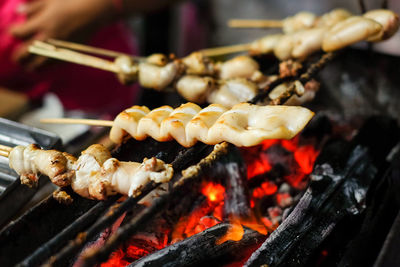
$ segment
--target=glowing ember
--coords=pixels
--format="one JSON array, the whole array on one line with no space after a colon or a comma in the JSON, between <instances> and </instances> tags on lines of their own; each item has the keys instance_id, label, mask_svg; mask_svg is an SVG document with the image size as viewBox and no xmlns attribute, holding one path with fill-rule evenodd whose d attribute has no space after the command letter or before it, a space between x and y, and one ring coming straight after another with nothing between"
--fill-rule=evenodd
<instances>
[{"instance_id":1,"label":"glowing ember","mask_svg":"<svg viewBox=\"0 0 400 267\"><path fill-rule=\"evenodd\" d=\"M311 146L301 146L303 147L299 147L295 152L294 150L294 157L297 163L300 167L303 173L305 174L309 174L311 173L313 169L314 163L318 155L318 152Z\"/></svg>"},{"instance_id":2,"label":"glowing ember","mask_svg":"<svg viewBox=\"0 0 400 267\"><path fill-rule=\"evenodd\" d=\"M175 243L200 232L217 224L222 221L223 217L223 209L225 193L225 188L221 185L216 183L210 182L203 182L201 186L200 191L207 199L197 207L191 212L189 216L184 216L180 218L173 231L172 236L172 242L170 243Z\"/></svg>"},{"instance_id":3,"label":"glowing ember","mask_svg":"<svg viewBox=\"0 0 400 267\"><path fill-rule=\"evenodd\" d=\"M113 252L110 256L109 260L105 263L101 263L100 266L103 267L116 267L129 265L131 263L128 261L122 259L125 257L125 254L123 250L122 249L118 249L118 250Z\"/></svg>"},{"instance_id":4,"label":"glowing ember","mask_svg":"<svg viewBox=\"0 0 400 267\"><path fill-rule=\"evenodd\" d=\"M255 189L253 192L253 197L256 198L262 198L263 196L275 194L277 190L278 189L276 184L272 182L268 181L267 181L263 183L262 183L260 187Z\"/></svg>"},{"instance_id":5,"label":"glowing ember","mask_svg":"<svg viewBox=\"0 0 400 267\"><path fill-rule=\"evenodd\" d=\"M210 182L208 183L206 183L204 187L203 185L202 188L201 193L207 197L211 202L219 202L223 200L224 198L225 189L222 185Z\"/></svg>"},{"instance_id":6,"label":"glowing ember","mask_svg":"<svg viewBox=\"0 0 400 267\"><path fill-rule=\"evenodd\" d=\"M231 227L230 227L225 235L216 241L216 245L219 245L229 240L236 241L238 241L242 239L244 232L243 226L241 225L239 221L235 220L231 222Z\"/></svg>"},{"instance_id":7,"label":"glowing ember","mask_svg":"<svg viewBox=\"0 0 400 267\"><path fill-rule=\"evenodd\" d=\"M255 176L263 174L271 170L272 168L270 164L266 155L261 155L259 159L253 162L248 166L247 171L248 179L250 179L254 177Z\"/></svg>"},{"instance_id":8,"label":"glowing ember","mask_svg":"<svg viewBox=\"0 0 400 267\"><path fill-rule=\"evenodd\" d=\"M217 246L229 240L236 241L241 240L245 231L243 227L247 227L265 235L277 228L282 219L283 209L289 207L294 204L296 197L305 187L308 182L308 176L312 171L314 163L318 155L318 151L310 144L304 145L304 140L297 136L291 140L266 140L259 146L240 149L247 167L247 174L249 202L251 213L250 218L226 218L224 211L225 207L226 195L231 193L222 184L203 180L197 192L201 193L195 205L185 215L180 217L175 225L167 229L162 229L164 239L155 241L150 237L135 240L114 252L107 263L100 266L125 266L131 262L154 251L199 233L224 221L228 221L232 224L227 233L216 241ZM248 248L248 256L257 248ZM228 266L239 266L237 262ZM160 221L154 224L162 224Z\"/></svg>"}]
</instances>

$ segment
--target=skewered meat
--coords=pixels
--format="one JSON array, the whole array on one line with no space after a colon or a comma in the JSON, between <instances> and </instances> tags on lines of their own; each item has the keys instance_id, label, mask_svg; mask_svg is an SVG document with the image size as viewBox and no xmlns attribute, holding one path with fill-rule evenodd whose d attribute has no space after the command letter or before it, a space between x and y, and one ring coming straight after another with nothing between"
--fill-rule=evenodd
<instances>
[{"instance_id":1,"label":"skewered meat","mask_svg":"<svg viewBox=\"0 0 400 267\"><path fill-rule=\"evenodd\" d=\"M151 111L147 107L143 106L133 106L125 110L118 114L114 121L114 124L120 127L112 127L110 132L110 136L112 136L114 143L121 143L124 137L127 133L132 136L136 139L138 139L137 132L137 126L140 119L148 114Z\"/></svg>"},{"instance_id":2,"label":"skewered meat","mask_svg":"<svg viewBox=\"0 0 400 267\"><path fill-rule=\"evenodd\" d=\"M367 12L363 15L363 17L371 19L379 23L383 26L382 34L379 35L375 38L370 37L368 41L379 41L388 39L396 33L399 27L399 18L397 14L389 10L379 9L378 10L374 10Z\"/></svg>"},{"instance_id":3,"label":"skewered meat","mask_svg":"<svg viewBox=\"0 0 400 267\"><path fill-rule=\"evenodd\" d=\"M137 80L138 76L139 69L137 65L138 64L135 64L132 58L127 56L120 56L116 58L114 62L117 67L119 68L119 72L117 74L118 80L123 84L128 84L132 83Z\"/></svg>"},{"instance_id":4,"label":"skewered meat","mask_svg":"<svg viewBox=\"0 0 400 267\"><path fill-rule=\"evenodd\" d=\"M289 139L303 129L305 125L312 117L313 113L307 109L299 107L279 106L259 106L246 103L241 103L236 105L230 110L222 114L210 129L208 134L210 139L218 142L226 141L239 146L253 146L260 143L266 139Z\"/></svg>"},{"instance_id":5,"label":"skewered meat","mask_svg":"<svg viewBox=\"0 0 400 267\"><path fill-rule=\"evenodd\" d=\"M161 90L168 86L175 78L178 74L179 66L176 62L170 62L164 66L160 66L145 62L141 62L143 63L139 63L139 72L138 76L140 85L147 88L151 88L157 90Z\"/></svg>"},{"instance_id":6,"label":"skewered meat","mask_svg":"<svg viewBox=\"0 0 400 267\"><path fill-rule=\"evenodd\" d=\"M316 15L310 12L306 12L302 11L304 12L300 12L293 16L286 18L283 22L282 29L284 33L293 33L295 32L313 27L317 19Z\"/></svg>"},{"instance_id":7,"label":"skewered meat","mask_svg":"<svg viewBox=\"0 0 400 267\"><path fill-rule=\"evenodd\" d=\"M322 47L323 51L334 51L345 47L363 40L367 40L368 38L373 37L374 39L383 34L383 28L381 24L371 19L366 18L357 16L354 16L340 22L332 27L326 34L323 40Z\"/></svg>"},{"instance_id":8,"label":"skewered meat","mask_svg":"<svg viewBox=\"0 0 400 267\"><path fill-rule=\"evenodd\" d=\"M13 169L21 176L21 182L30 186L31 187L37 185L38 179L37 175L39 172L48 176L55 185L64 186L69 184L75 171L68 169L69 159L74 158L68 154L68 158L61 152L54 150L43 151L36 145L33 144L26 147L22 146L17 146L11 150L9 157L9 166Z\"/></svg>"},{"instance_id":9,"label":"skewered meat","mask_svg":"<svg viewBox=\"0 0 400 267\"><path fill-rule=\"evenodd\" d=\"M200 140L208 145L214 141L209 138L209 129L214 125L217 120L222 114L228 110L228 109L223 106L219 104L212 104L198 112L187 125L186 129L187 135L191 137L191 139L193 146L196 142L196 140Z\"/></svg>"},{"instance_id":10,"label":"skewered meat","mask_svg":"<svg viewBox=\"0 0 400 267\"><path fill-rule=\"evenodd\" d=\"M319 84L316 80L312 80L308 82L303 87L300 82L296 81L298 86L304 88L299 90L304 90L304 92L300 96L296 94L289 98L285 103L285 105L294 106L302 105L307 102L313 100L316 94L316 93L319 89ZM282 83L273 89L268 95L271 100L274 100L280 97L289 87L292 83Z\"/></svg>"},{"instance_id":11,"label":"skewered meat","mask_svg":"<svg viewBox=\"0 0 400 267\"><path fill-rule=\"evenodd\" d=\"M259 68L259 64L255 60L248 56L238 56L234 58L227 61L223 63L219 64L220 79L226 80L230 79L239 78L244 78L252 80L258 76L260 76L256 74L260 73Z\"/></svg>"},{"instance_id":12,"label":"skewered meat","mask_svg":"<svg viewBox=\"0 0 400 267\"><path fill-rule=\"evenodd\" d=\"M342 10L336 10L321 17L315 23L316 28L302 26L294 30L286 31L286 34L278 34L265 37L251 43L249 52L252 54L269 53L273 51L275 55L281 60L292 58L304 58L313 53L321 49L327 52L334 51L364 40L372 42L381 41L389 38L398 30L399 24L399 19L396 13L389 10L373 10L366 13L362 16L355 16L349 17L349 12Z\"/></svg>"},{"instance_id":13,"label":"skewered meat","mask_svg":"<svg viewBox=\"0 0 400 267\"><path fill-rule=\"evenodd\" d=\"M311 29L293 34L293 44L294 46L291 52L291 57L296 58L304 58L320 50L322 45L323 37L324 39L324 34L328 27L322 27L318 28Z\"/></svg>"},{"instance_id":14,"label":"skewered meat","mask_svg":"<svg viewBox=\"0 0 400 267\"><path fill-rule=\"evenodd\" d=\"M250 44L250 48L249 53L257 55L258 54L265 54L273 52L274 49L277 45L280 40L284 35L285 34L273 34L264 37L260 39L254 41Z\"/></svg>"},{"instance_id":15,"label":"skewered meat","mask_svg":"<svg viewBox=\"0 0 400 267\"><path fill-rule=\"evenodd\" d=\"M341 21L346 19L352 16L352 14L348 11L344 9L340 8L331 11L322 15L316 20L314 25L317 27L330 27L336 24Z\"/></svg>"},{"instance_id":16,"label":"skewered meat","mask_svg":"<svg viewBox=\"0 0 400 267\"><path fill-rule=\"evenodd\" d=\"M273 138L290 139L300 131L308 122L313 117L313 112L303 107L271 106L260 106L242 103L234 106L231 110L226 111L221 105L211 105L205 109L201 110L198 106L192 103L187 103L174 110L170 106L165 106L155 109L140 119L133 119L129 121L134 125L128 129L124 127L126 123L121 124L120 120L116 121L112 127L117 129L110 132L110 139L115 142L120 142L120 136L113 134L125 131L135 138L141 140L149 136L158 141L167 141L175 138L182 146L189 147L193 145L198 141L208 144L215 144L225 141L235 144L237 146L253 146L258 144L265 139ZM136 129L136 132L132 132L131 129Z\"/></svg>"},{"instance_id":17,"label":"skewered meat","mask_svg":"<svg viewBox=\"0 0 400 267\"><path fill-rule=\"evenodd\" d=\"M289 77L293 76L292 77L299 75L299 69L300 71L303 67L301 63L300 62L289 59L290 60L282 61L279 65L279 77L282 78Z\"/></svg>"},{"instance_id":18,"label":"skewered meat","mask_svg":"<svg viewBox=\"0 0 400 267\"><path fill-rule=\"evenodd\" d=\"M209 58L204 56L201 52L195 52L182 59L182 62L185 67L186 71L186 74L203 75L210 75L214 74L215 70L214 69L214 65L210 60Z\"/></svg>"},{"instance_id":19,"label":"skewered meat","mask_svg":"<svg viewBox=\"0 0 400 267\"><path fill-rule=\"evenodd\" d=\"M203 77L192 75L186 75L179 79L176 85L176 89L179 94L188 101L197 103L201 104L205 102L209 93L214 87L214 79L210 77Z\"/></svg>"},{"instance_id":20,"label":"skewered meat","mask_svg":"<svg viewBox=\"0 0 400 267\"><path fill-rule=\"evenodd\" d=\"M81 153L81 155L76 162L73 167L75 170L75 175L71 182L71 186L74 191L78 194L86 198L90 198L94 194L89 191L95 191L91 188L94 186L93 174L101 172L101 167L107 159L111 158L111 154L105 147L101 145L96 144L91 146Z\"/></svg>"},{"instance_id":21,"label":"skewered meat","mask_svg":"<svg viewBox=\"0 0 400 267\"><path fill-rule=\"evenodd\" d=\"M209 103L220 104L228 108L232 107L238 103L245 102L254 97L257 93L258 88L257 85L245 79L233 79L227 80L222 82L218 88L210 93L207 99Z\"/></svg>"},{"instance_id":22,"label":"skewered meat","mask_svg":"<svg viewBox=\"0 0 400 267\"><path fill-rule=\"evenodd\" d=\"M165 66L168 62L168 57L165 55L160 53L156 53L151 55L146 58L146 62L152 64L160 66Z\"/></svg>"},{"instance_id":23,"label":"skewered meat","mask_svg":"<svg viewBox=\"0 0 400 267\"><path fill-rule=\"evenodd\" d=\"M112 195L119 193L125 195L132 196L138 193L141 188L151 181L158 183L168 182L172 178L173 170L171 166L156 158L144 159L143 163L133 162L123 162L111 157L109 151L102 145L95 144L86 149L78 159L74 167L76 171L76 175L72 180L71 186L75 192L84 197L103 200Z\"/></svg>"},{"instance_id":24,"label":"skewered meat","mask_svg":"<svg viewBox=\"0 0 400 267\"><path fill-rule=\"evenodd\" d=\"M157 183L167 182L172 178L173 172L172 166L156 158L144 159L143 163L133 162L121 162L111 156L108 150L102 145L94 144L84 151L81 156L77 159L68 154L53 150L42 150L34 145L29 145L28 147L18 146L12 149L9 156L10 167L14 169L21 177L21 183L25 178L37 184L39 174L48 175L52 182L60 186L66 186L70 185L75 192L83 197L100 200L106 199L109 196L119 193L130 196L136 195L148 182L153 181ZM63 180L62 183L55 177L68 174L68 179Z\"/></svg>"}]
</instances>

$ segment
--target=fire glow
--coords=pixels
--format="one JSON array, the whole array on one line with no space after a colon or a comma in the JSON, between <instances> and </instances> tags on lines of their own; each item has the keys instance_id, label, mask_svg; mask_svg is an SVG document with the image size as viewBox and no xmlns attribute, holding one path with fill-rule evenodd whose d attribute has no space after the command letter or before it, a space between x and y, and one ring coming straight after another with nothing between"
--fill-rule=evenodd
<instances>
[{"instance_id":1,"label":"fire glow","mask_svg":"<svg viewBox=\"0 0 400 267\"><path fill-rule=\"evenodd\" d=\"M311 172L318 152L313 145L307 144L299 145L299 136L291 140L265 140L260 146L240 149L247 168L247 180L249 184L249 202L253 214L247 218L237 218L227 217L224 213L224 207L226 195L226 188L218 182L202 180L198 191L204 197L202 201L192 209L190 213L179 218L173 229L165 230L162 236L166 237L159 242L155 242L151 240L131 243L119 249L112 254L107 263L104 263L100 266L124 266L133 261L154 251L199 233L224 221L230 221L231 227L227 233L216 241L216 246L229 240L240 241L244 233L243 226L254 230L266 236L278 227L282 217L283 209L293 205L293 190L297 194L303 190L308 181L308 176ZM285 166L285 172L280 177L275 177L278 164ZM285 156L273 155L277 151Z\"/></svg>"}]
</instances>

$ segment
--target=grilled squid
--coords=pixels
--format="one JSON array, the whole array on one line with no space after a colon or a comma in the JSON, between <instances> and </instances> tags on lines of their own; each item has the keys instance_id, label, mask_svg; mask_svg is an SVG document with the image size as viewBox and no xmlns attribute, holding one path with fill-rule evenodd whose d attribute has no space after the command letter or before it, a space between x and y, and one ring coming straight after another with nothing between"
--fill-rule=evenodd
<instances>
[{"instance_id":1,"label":"grilled squid","mask_svg":"<svg viewBox=\"0 0 400 267\"><path fill-rule=\"evenodd\" d=\"M111 157L110 152L102 145L95 144L82 152L81 156L77 159L67 153L63 153L55 150L42 150L33 144L26 147L18 146L12 149L9 155L9 165L13 169L21 176L21 182L30 186L37 184L40 174L48 176L53 183L62 187L70 185L75 192L83 197L92 199L103 200L109 196L119 193L124 195L133 196L137 195L146 184L151 181L158 183L168 182L173 177L173 171L172 166L156 158L146 159L141 163L135 162L123 162Z\"/></svg>"},{"instance_id":2,"label":"grilled squid","mask_svg":"<svg viewBox=\"0 0 400 267\"><path fill-rule=\"evenodd\" d=\"M200 104L204 103L207 99L208 94L214 89L215 83L214 78L206 76L204 77L193 75L186 75L179 79L176 85L176 89L179 94L188 101L193 102Z\"/></svg>"},{"instance_id":3,"label":"grilled squid","mask_svg":"<svg viewBox=\"0 0 400 267\"><path fill-rule=\"evenodd\" d=\"M241 79L232 79L221 82L218 88L212 91L209 95L207 99L209 103L220 104L226 107L230 108L239 103L247 101L254 97L257 93L258 89L257 85L245 79Z\"/></svg>"},{"instance_id":4,"label":"grilled squid","mask_svg":"<svg viewBox=\"0 0 400 267\"><path fill-rule=\"evenodd\" d=\"M81 156L78 159L75 166L76 170L76 174L71 184L71 186L75 192L84 197L100 200L105 200L107 196L114 195L118 193L130 196L135 196L148 182L153 181L157 183L167 182L172 178L173 170L171 166L156 158L146 159L141 163L135 162L123 162L111 157L109 152L103 145L92 145L87 150L83 151Z\"/></svg>"},{"instance_id":5,"label":"grilled squid","mask_svg":"<svg viewBox=\"0 0 400 267\"><path fill-rule=\"evenodd\" d=\"M138 77L140 85L146 88L151 88L157 90L161 90L168 86L176 77L178 73L179 69L179 65L175 62L171 62L165 65L166 66L161 66L145 62L141 62L143 63L139 63L139 68Z\"/></svg>"},{"instance_id":6,"label":"grilled squid","mask_svg":"<svg viewBox=\"0 0 400 267\"><path fill-rule=\"evenodd\" d=\"M237 146L254 146L266 139L276 138L283 139L290 139L303 129L308 122L313 116L313 112L303 107L275 106L261 106L244 103L238 104L228 110L221 105L214 104L202 109L194 103L186 103L175 109L168 106L163 106L153 110L143 116L142 109L138 106L131 107L129 112L125 111L118 115L110 132L110 138L114 143L121 143L125 136L129 135L136 139L141 140L147 137L151 137L158 141L168 141L174 139L183 146L188 147L192 146L198 141L212 145L217 144L224 141L229 142ZM129 123L121 123L122 120L128 119L129 116Z\"/></svg>"},{"instance_id":7,"label":"grilled squid","mask_svg":"<svg viewBox=\"0 0 400 267\"><path fill-rule=\"evenodd\" d=\"M323 40L322 47L323 50L328 52L337 50L358 42L372 38L374 39L379 37L383 32L383 28L381 24L371 19L366 18L358 16L354 16L340 22L332 27L326 34Z\"/></svg>"},{"instance_id":8,"label":"grilled squid","mask_svg":"<svg viewBox=\"0 0 400 267\"><path fill-rule=\"evenodd\" d=\"M391 37L398 30L399 24L399 19L397 14L389 10L373 10L366 13L362 16L351 16L347 11L339 9L326 14L317 19L306 13L300 13L293 17L286 19L286 23L292 23L291 26L284 30L285 34L278 34L265 37L255 41L250 44L250 54L270 53L274 52L275 56L281 60L292 58L304 58L313 53L322 49L323 51L328 52L337 50L361 41L375 42L385 40Z\"/></svg>"},{"instance_id":9,"label":"grilled squid","mask_svg":"<svg viewBox=\"0 0 400 267\"><path fill-rule=\"evenodd\" d=\"M184 64L186 74L201 75L211 75L215 73L213 61L211 63L210 59L199 52L195 52L184 58L182 60L183 66Z\"/></svg>"},{"instance_id":10,"label":"grilled squid","mask_svg":"<svg viewBox=\"0 0 400 267\"><path fill-rule=\"evenodd\" d=\"M53 183L59 186L64 186L69 185L74 174L74 170L70 170L70 160L74 160L74 156L54 150L42 150L36 145L32 144L26 147L22 146L17 146L12 149L9 155L9 166L17 172L21 177L21 182L31 187L37 185L38 181L38 174L41 173L49 177Z\"/></svg>"},{"instance_id":11,"label":"grilled squid","mask_svg":"<svg viewBox=\"0 0 400 267\"><path fill-rule=\"evenodd\" d=\"M262 75L259 69L259 64L255 60L248 56L238 56L223 63L218 64L219 72L219 78L223 80L238 78L243 78L252 80L257 81Z\"/></svg>"}]
</instances>

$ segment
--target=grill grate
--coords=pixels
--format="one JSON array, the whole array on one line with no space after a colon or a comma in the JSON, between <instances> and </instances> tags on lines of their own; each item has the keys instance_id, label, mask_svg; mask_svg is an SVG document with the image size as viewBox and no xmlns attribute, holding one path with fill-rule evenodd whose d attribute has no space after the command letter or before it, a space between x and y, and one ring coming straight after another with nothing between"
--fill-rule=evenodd
<instances>
[{"instance_id":1,"label":"grill grate","mask_svg":"<svg viewBox=\"0 0 400 267\"><path fill-rule=\"evenodd\" d=\"M44 184L48 183L48 179L42 179L37 190L33 190L25 186L20 186L19 177L16 172L9 168L9 164L8 159L4 157L0 157L0 215L0 227L4 226L31 198ZM24 146L35 143L46 149L57 148L61 148L61 139L55 134L39 129L20 124L0 117L0 144L13 147L17 145L24 145Z\"/></svg>"}]
</instances>

